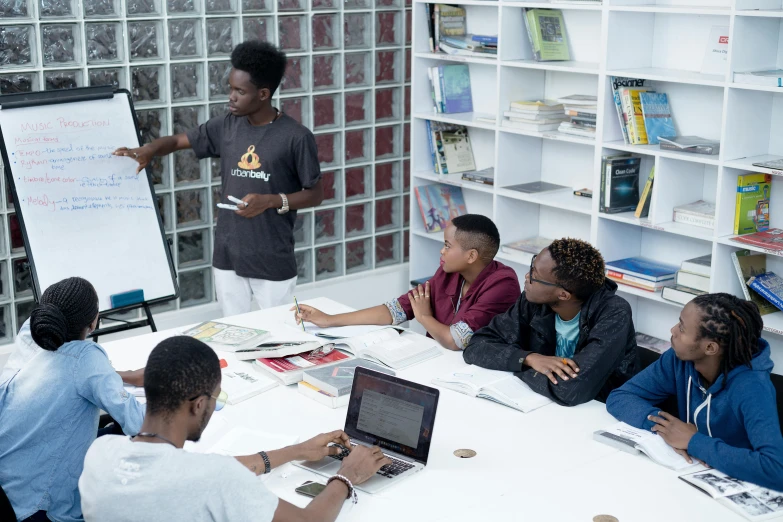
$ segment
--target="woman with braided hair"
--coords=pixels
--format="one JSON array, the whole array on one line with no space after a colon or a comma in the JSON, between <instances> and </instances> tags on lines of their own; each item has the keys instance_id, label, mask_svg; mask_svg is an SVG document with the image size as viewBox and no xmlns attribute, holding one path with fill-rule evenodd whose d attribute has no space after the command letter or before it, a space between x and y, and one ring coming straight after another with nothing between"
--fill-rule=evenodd
<instances>
[{"instance_id":1,"label":"woman with braided hair","mask_svg":"<svg viewBox=\"0 0 783 522\"><path fill-rule=\"evenodd\" d=\"M92 285L84 279L73 277L54 284L44 292L29 319L19 331L15 351L0 375L0 484L7 495L19 520L73 522L82 520L78 483L87 450L96 437L100 410L105 410L120 424L126 433L135 434L141 428L145 408L124 390L123 377L113 369L103 348L86 339L98 324L98 296Z\"/></svg>"},{"instance_id":2,"label":"woman with braided hair","mask_svg":"<svg viewBox=\"0 0 783 522\"><path fill-rule=\"evenodd\" d=\"M611 394L607 401L607 410L618 419L636 427L654 431L690 462L696 459L733 477L783 492L783 439L777 414L775 391L770 379L772 364L769 344L761 338L763 323L756 304L725 293L699 295L683 308L679 321L671 330L671 350L666 351L658 360ZM679 418L655 407L669 396L677 396Z\"/></svg>"}]
</instances>

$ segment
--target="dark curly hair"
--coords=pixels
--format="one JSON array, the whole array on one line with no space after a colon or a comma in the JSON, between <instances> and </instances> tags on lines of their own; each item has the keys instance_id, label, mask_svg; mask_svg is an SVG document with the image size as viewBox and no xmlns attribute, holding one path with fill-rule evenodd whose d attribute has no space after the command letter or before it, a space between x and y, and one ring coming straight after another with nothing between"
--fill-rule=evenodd
<instances>
[{"instance_id":1,"label":"dark curly hair","mask_svg":"<svg viewBox=\"0 0 783 522\"><path fill-rule=\"evenodd\" d=\"M500 236L497 228L492 220L486 216L475 214L466 214L455 218L451 222L456 227L455 237L460 244L465 250L475 249L484 261L489 262L493 260L499 248L500 240Z\"/></svg>"},{"instance_id":2,"label":"dark curly hair","mask_svg":"<svg viewBox=\"0 0 783 522\"><path fill-rule=\"evenodd\" d=\"M716 293L696 296L691 302L702 312L702 320L699 327L699 339L707 338L718 343L724 351L720 371L724 374L741 365L751 366L751 360L758 350L758 342L763 329L763 321L756 304L725 293Z\"/></svg>"},{"instance_id":3,"label":"dark curly hair","mask_svg":"<svg viewBox=\"0 0 783 522\"><path fill-rule=\"evenodd\" d=\"M30 321L30 332L35 343L40 347L49 351L55 351L67 342L79 340L85 328L89 327L98 314L98 296L92 284L83 278L71 277L53 284L46 289L31 314Z\"/></svg>"},{"instance_id":4,"label":"dark curly hair","mask_svg":"<svg viewBox=\"0 0 783 522\"><path fill-rule=\"evenodd\" d=\"M597 249L587 242L578 239L564 238L552 242L548 248L550 254L556 265L553 271L556 282L582 302L604 285L605 279L605 266L603 257Z\"/></svg>"},{"instance_id":5,"label":"dark curly hair","mask_svg":"<svg viewBox=\"0 0 783 522\"><path fill-rule=\"evenodd\" d=\"M157 345L150 354L144 372L144 386L147 403L147 412L167 417L174 413L184 402L202 395L211 395L221 378L221 373L219 360L215 352L203 342L188 336L176 336L164 340Z\"/></svg>"},{"instance_id":6,"label":"dark curly hair","mask_svg":"<svg viewBox=\"0 0 783 522\"><path fill-rule=\"evenodd\" d=\"M250 76L253 84L260 89L265 88L270 89L270 95L276 91L280 84L285 72L287 61L286 55L271 43L256 40L242 42L233 49L231 56L231 64L235 69L247 72Z\"/></svg>"}]
</instances>

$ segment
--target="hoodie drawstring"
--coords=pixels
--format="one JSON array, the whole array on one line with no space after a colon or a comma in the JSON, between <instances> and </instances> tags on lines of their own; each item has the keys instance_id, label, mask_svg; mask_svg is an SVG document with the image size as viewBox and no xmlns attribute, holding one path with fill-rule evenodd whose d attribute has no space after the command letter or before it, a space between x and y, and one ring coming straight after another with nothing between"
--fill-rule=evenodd
<instances>
[{"instance_id":1,"label":"hoodie drawstring","mask_svg":"<svg viewBox=\"0 0 783 522\"><path fill-rule=\"evenodd\" d=\"M708 394L706 400L699 406L698 406L694 412L694 425L698 428L697 418L700 411L706 406L707 408L707 427L708 435L712 437L710 424L711 404L711 400L712 394ZM686 419L686 423L690 423L690 403L692 379L689 375L686 404L687 410Z\"/></svg>"}]
</instances>

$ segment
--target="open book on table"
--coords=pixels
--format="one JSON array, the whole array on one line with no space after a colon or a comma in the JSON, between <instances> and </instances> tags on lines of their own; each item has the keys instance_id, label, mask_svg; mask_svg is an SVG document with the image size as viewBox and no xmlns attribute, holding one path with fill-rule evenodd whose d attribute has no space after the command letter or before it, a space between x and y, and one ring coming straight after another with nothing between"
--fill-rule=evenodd
<instances>
[{"instance_id":1,"label":"open book on table","mask_svg":"<svg viewBox=\"0 0 783 522\"><path fill-rule=\"evenodd\" d=\"M382 364L396 370L405 368L424 361L441 355L441 350L433 339L414 334L408 333L401 329L388 327L358 336L335 340L335 346L339 349L350 353L357 357Z\"/></svg>"},{"instance_id":2,"label":"open book on table","mask_svg":"<svg viewBox=\"0 0 783 522\"><path fill-rule=\"evenodd\" d=\"M656 463L676 471L698 467L703 470L704 466L689 463L659 436L653 432L633 427L623 422L619 422L606 429L596 431L593 436L594 440L604 443L623 451L635 454L643 453Z\"/></svg>"},{"instance_id":3,"label":"open book on table","mask_svg":"<svg viewBox=\"0 0 783 522\"><path fill-rule=\"evenodd\" d=\"M708 469L687 474L683 474L679 478L699 489L737 513L749 520L754 521L767 520L783 516L783 493L760 487L754 484L735 479L719 471L712 469Z\"/></svg>"},{"instance_id":4,"label":"open book on table","mask_svg":"<svg viewBox=\"0 0 783 522\"><path fill-rule=\"evenodd\" d=\"M511 373L502 371L489 370L473 365L468 365L461 369L437 378L432 381L436 385L475 397L483 398L491 400L526 413L551 403L550 399L531 390L529 386Z\"/></svg>"}]
</instances>

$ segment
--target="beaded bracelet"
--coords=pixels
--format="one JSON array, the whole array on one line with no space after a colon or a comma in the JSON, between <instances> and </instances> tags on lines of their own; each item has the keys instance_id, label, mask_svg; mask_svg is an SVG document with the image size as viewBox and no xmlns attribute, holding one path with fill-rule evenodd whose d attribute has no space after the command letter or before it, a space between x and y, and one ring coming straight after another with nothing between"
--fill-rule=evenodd
<instances>
[{"instance_id":1,"label":"beaded bracelet","mask_svg":"<svg viewBox=\"0 0 783 522\"><path fill-rule=\"evenodd\" d=\"M330 477L327 481L327 487L333 480L337 480L343 482L348 488L348 493L347 498L352 499L353 504L358 504L358 497L356 493L355 489L352 483L349 479L342 475L337 474Z\"/></svg>"},{"instance_id":2,"label":"beaded bracelet","mask_svg":"<svg viewBox=\"0 0 783 522\"><path fill-rule=\"evenodd\" d=\"M264 451L260 451L259 454L263 460L265 465L264 474L268 474L271 470L271 464L268 456L266 452Z\"/></svg>"}]
</instances>

